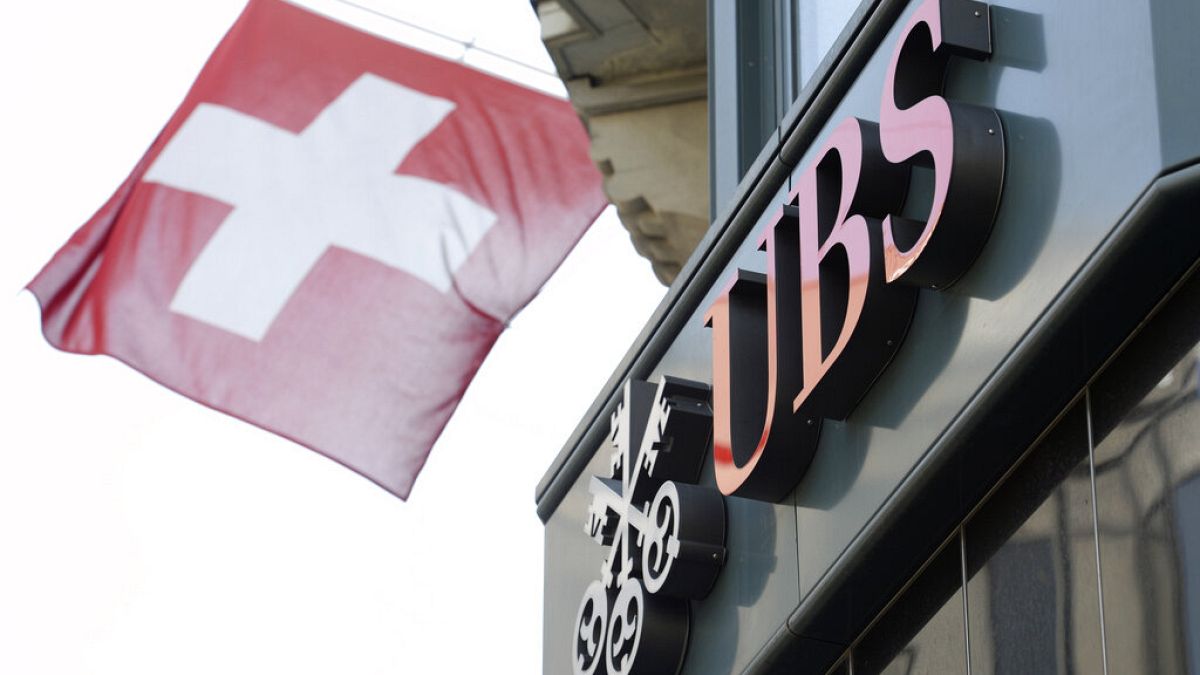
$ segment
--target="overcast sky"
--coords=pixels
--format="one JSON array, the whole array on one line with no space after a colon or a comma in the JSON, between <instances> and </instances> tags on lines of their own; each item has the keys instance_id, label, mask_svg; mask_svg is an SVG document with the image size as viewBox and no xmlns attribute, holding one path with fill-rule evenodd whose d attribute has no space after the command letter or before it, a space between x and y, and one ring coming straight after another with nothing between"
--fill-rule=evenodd
<instances>
[{"instance_id":1,"label":"overcast sky","mask_svg":"<svg viewBox=\"0 0 1200 675\"><path fill-rule=\"evenodd\" d=\"M541 670L542 528L534 512L533 488L664 293L610 211L595 225L566 264L497 344L438 443L407 504L359 476L307 450L173 394L112 359L57 353L41 339L36 302L22 287L123 179L173 111L211 50L241 10L242 0L84 0L11 4L0 27L0 396L0 674L327 673L535 673ZM366 5L550 70L528 0L362 1ZM376 32L452 58L464 57L463 48L334 0L307 0L305 4ZM465 62L544 88L562 90L553 78L469 51Z\"/></svg>"}]
</instances>

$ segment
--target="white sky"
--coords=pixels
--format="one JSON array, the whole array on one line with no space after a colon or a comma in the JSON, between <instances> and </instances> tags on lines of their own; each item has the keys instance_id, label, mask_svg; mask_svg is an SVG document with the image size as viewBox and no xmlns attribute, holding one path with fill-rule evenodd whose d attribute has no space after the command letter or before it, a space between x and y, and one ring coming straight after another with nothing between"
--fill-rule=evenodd
<instances>
[{"instance_id":1,"label":"white sky","mask_svg":"<svg viewBox=\"0 0 1200 675\"><path fill-rule=\"evenodd\" d=\"M10 2L0 27L0 492L0 674L349 673L535 673L541 671L542 528L534 512L533 488L664 293L609 210L560 271L499 341L435 449L407 504L320 456L173 394L113 360L57 353L41 339L36 302L21 288L118 185L168 118L210 52L241 9L241 0ZM527 0L361 1L365 4L549 69ZM464 50L331 0L306 0L305 4L432 51L458 58ZM506 67L511 78L532 76L476 52L465 59L483 68ZM544 76L534 84L556 87Z\"/></svg>"}]
</instances>

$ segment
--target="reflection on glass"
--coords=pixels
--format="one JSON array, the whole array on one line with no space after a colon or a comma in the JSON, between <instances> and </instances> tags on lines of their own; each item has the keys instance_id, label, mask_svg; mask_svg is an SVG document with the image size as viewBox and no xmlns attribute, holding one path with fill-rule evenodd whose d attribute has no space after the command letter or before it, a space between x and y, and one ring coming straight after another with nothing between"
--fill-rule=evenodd
<instances>
[{"instance_id":1,"label":"reflection on glass","mask_svg":"<svg viewBox=\"0 0 1200 675\"><path fill-rule=\"evenodd\" d=\"M1030 453L968 522L965 535L968 578L968 622L972 675L1023 675L1029 673L1103 673L1097 578L1088 457L1087 422L1083 405L1076 405Z\"/></svg>"},{"instance_id":2,"label":"reflection on glass","mask_svg":"<svg viewBox=\"0 0 1200 675\"><path fill-rule=\"evenodd\" d=\"M827 672L827 675L850 675L850 665L848 653L840 662Z\"/></svg>"},{"instance_id":3,"label":"reflection on glass","mask_svg":"<svg viewBox=\"0 0 1200 675\"><path fill-rule=\"evenodd\" d=\"M1058 625L1060 584L1055 571L1055 558L1050 538L1041 533L1024 533L1030 539L1010 541L990 562L981 578L987 581L982 593L971 592L973 626L978 639L972 646L972 660L975 668L1004 675L1034 672L1032 667L1040 665L1048 673L1055 662L1058 645L1068 646ZM983 601L987 602L986 613L981 605Z\"/></svg>"},{"instance_id":4,"label":"reflection on glass","mask_svg":"<svg viewBox=\"0 0 1200 675\"><path fill-rule=\"evenodd\" d=\"M1101 571L1110 673L1200 673L1200 498L1200 347L1191 349L1147 394L1137 389L1135 377L1126 382L1108 381L1102 394L1111 399L1123 395L1141 398L1117 420L1095 419L1097 427L1112 430L1095 448L1097 503ZM1119 390L1124 383L1130 391Z\"/></svg>"},{"instance_id":5,"label":"reflection on glass","mask_svg":"<svg viewBox=\"0 0 1200 675\"><path fill-rule=\"evenodd\" d=\"M1183 626L1188 655L1189 673L1200 673L1200 523L1196 517L1200 512L1200 475L1194 475L1177 489L1177 513L1184 516L1176 519L1177 534L1180 542L1180 552L1182 561L1186 619Z\"/></svg>"},{"instance_id":6,"label":"reflection on glass","mask_svg":"<svg viewBox=\"0 0 1200 675\"><path fill-rule=\"evenodd\" d=\"M963 618L962 573L959 540L955 538L939 552L926 568L868 632L853 651L853 671L855 675L948 675L967 672L965 627Z\"/></svg>"}]
</instances>

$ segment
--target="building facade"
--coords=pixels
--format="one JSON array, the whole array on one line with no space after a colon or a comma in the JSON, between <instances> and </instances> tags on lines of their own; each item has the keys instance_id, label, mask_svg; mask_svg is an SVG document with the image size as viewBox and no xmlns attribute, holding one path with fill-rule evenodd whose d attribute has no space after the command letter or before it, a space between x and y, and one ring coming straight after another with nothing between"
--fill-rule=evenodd
<instances>
[{"instance_id":1,"label":"building facade","mask_svg":"<svg viewBox=\"0 0 1200 675\"><path fill-rule=\"evenodd\" d=\"M647 326L537 488L537 512L546 525L544 673L1200 673L1200 86L1200 5L1192 0L1124 0L1120 2L915 0L713 2L707 8L710 227Z\"/></svg>"}]
</instances>

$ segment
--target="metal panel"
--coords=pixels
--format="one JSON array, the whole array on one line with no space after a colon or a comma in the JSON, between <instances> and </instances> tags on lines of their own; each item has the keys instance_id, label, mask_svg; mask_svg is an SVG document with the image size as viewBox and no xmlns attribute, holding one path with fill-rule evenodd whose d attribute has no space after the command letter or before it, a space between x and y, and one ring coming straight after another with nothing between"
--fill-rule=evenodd
<instances>
[{"instance_id":1,"label":"metal panel","mask_svg":"<svg viewBox=\"0 0 1200 675\"><path fill-rule=\"evenodd\" d=\"M727 500L729 559L711 595L692 607L692 631L683 673L687 675L722 675L741 671L773 633L783 624L793 608L798 589L796 573L794 512L789 505L778 505L732 498Z\"/></svg>"}]
</instances>

